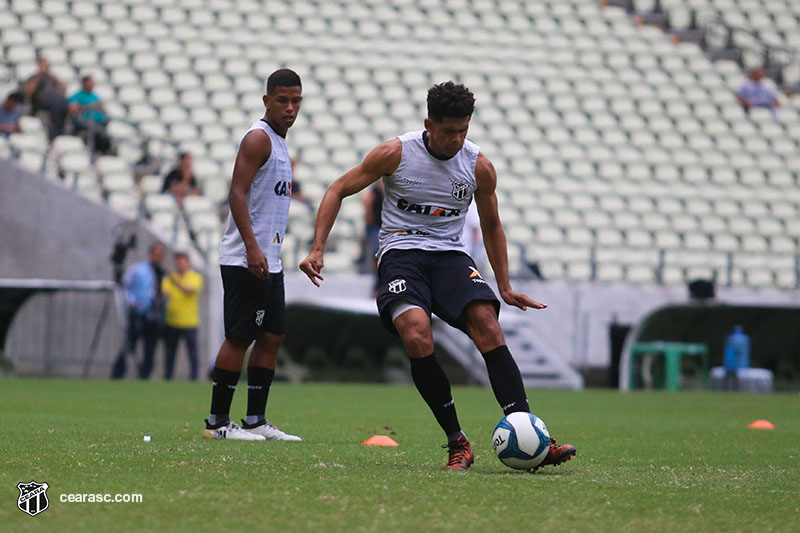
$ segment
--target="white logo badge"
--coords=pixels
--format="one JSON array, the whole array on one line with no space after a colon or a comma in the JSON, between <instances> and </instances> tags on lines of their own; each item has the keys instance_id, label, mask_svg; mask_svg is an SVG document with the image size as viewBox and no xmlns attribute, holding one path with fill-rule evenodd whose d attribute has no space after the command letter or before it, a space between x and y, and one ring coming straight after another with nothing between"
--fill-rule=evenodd
<instances>
[{"instance_id":1,"label":"white logo badge","mask_svg":"<svg viewBox=\"0 0 800 533\"><path fill-rule=\"evenodd\" d=\"M469 184L467 182L459 181L452 182L452 186L453 184L452 193L453 197L458 200L464 200L468 198L470 194L469 188Z\"/></svg>"},{"instance_id":2,"label":"white logo badge","mask_svg":"<svg viewBox=\"0 0 800 533\"><path fill-rule=\"evenodd\" d=\"M402 292L406 290L406 281L403 279L395 279L397 280L390 281L388 285L388 290L393 293L397 294Z\"/></svg>"},{"instance_id":3,"label":"white logo badge","mask_svg":"<svg viewBox=\"0 0 800 533\"><path fill-rule=\"evenodd\" d=\"M18 508L32 517L46 510L49 506L49 501L47 497L46 492L49 487L48 483L39 483L32 481L29 483L19 482L17 486L20 492L18 499Z\"/></svg>"},{"instance_id":4,"label":"white logo badge","mask_svg":"<svg viewBox=\"0 0 800 533\"><path fill-rule=\"evenodd\" d=\"M265 313L265 311L263 310L257 310L256 315L255 321L258 326L262 325Z\"/></svg>"}]
</instances>

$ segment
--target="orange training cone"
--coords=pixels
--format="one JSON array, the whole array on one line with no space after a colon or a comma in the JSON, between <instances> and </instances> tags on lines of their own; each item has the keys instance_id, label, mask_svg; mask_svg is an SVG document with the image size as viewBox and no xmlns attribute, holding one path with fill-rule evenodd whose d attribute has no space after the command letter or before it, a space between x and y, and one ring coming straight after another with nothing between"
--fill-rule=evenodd
<instances>
[{"instance_id":1,"label":"orange training cone","mask_svg":"<svg viewBox=\"0 0 800 533\"><path fill-rule=\"evenodd\" d=\"M767 429L772 430L776 428L772 423L767 420L756 420L748 425L748 428L753 429Z\"/></svg>"},{"instance_id":2,"label":"orange training cone","mask_svg":"<svg viewBox=\"0 0 800 533\"><path fill-rule=\"evenodd\" d=\"M362 445L377 446L387 446L391 447L400 445L397 442L385 435L375 435L362 442Z\"/></svg>"}]
</instances>

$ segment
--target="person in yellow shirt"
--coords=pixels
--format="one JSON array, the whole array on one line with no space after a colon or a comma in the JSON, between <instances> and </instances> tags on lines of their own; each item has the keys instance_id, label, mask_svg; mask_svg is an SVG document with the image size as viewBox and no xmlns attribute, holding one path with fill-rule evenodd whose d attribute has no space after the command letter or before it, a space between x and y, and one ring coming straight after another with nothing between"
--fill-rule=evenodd
<instances>
[{"instance_id":1,"label":"person in yellow shirt","mask_svg":"<svg viewBox=\"0 0 800 533\"><path fill-rule=\"evenodd\" d=\"M164 380L171 380L173 376L175 359L179 339L184 338L189 356L191 379L196 380L198 376L198 361L197 334L199 323L199 296L203 288L203 276L192 269L188 255L179 251L175 256L175 270L164 277L162 284L162 291L167 301L164 338L166 346Z\"/></svg>"}]
</instances>

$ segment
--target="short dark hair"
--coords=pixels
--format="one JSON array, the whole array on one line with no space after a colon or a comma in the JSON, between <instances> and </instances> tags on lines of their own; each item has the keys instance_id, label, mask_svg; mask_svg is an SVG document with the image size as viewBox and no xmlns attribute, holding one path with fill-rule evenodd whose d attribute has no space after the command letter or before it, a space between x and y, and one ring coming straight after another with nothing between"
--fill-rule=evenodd
<instances>
[{"instance_id":1,"label":"short dark hair","mask_svg":"<svg viewBox=\"0 0 800 533\"><path fill-rule=\"evenodd\" d=\"M440 122L445 118L463 118L472 115L474 108L475 99L472 92L462 84L456 85L452 80L432 86L428 91L427 99L428 117L436 122Z\"/></svg>"},{"instance_id":2,"label":"short dark hair","mask_svg":"<svg viewBox=\"0 0 800 533\"><path fill-rule=\"evenodd\" d=\"M7 99L18 104L22 104L24 101L24 97L23 93L17 91L10 93L7 97Z\"/></svg>"},{"instance_id":3,"label":"short dark hair","mask_svg":"<svg viewBox=\"0 0 800 533\"><path fill-rule=\"evenodd\" d=\"M187 252L183 251L176 251L174 254L174 258L176 259L183 258L188 260L189 258L189 256Z\"/></svg>"},{"instance_id":4,"label":"short dark hair","mask_svg":"<svg viewBox=\"0 0 800 533\"><path fill-rule=\"evenodd\" d=\"M181 162L187 157L189 157L193 155L189 152L180 152L178 155L178 161Z\"/></svg>"},{"instance_id":5,"label":"short dark hair","mask_svg":"<svg viewBox=\"0 0 800 533\"><path fill-rule=\"evenodd\" d=\"M289 69L279 69L272 73L268 78L266 86L266 94L272 94L278 86L291 87L302 87L301 80L298 74Z\"/></svg>"},{"instance_id":6,"label":"short dark hair","mask_svg":"<svg viewBox=\"0 0 800 533\"><path fill-rule=\"evenodd\" d=\"M81 82L82 84L89 80L93 79L93 76L89 75L86 75L81 78Z\"/></svg>"}]
</instances>

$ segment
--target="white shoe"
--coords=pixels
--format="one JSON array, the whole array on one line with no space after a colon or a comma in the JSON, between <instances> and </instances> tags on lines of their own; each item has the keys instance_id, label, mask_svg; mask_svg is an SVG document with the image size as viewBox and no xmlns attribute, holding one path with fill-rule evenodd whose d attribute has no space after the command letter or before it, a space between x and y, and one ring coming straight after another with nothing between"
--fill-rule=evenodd
<instances>
[{"instance_id":1,"label":"white shoe","mask_svg":"<svg viewBox=\"0 0 800 533\"><path fill-rule=\"evenodd\" d=\"M288 434L279 429L268 421L263 424L252 428L246 428L243 430L251 434L259 436L267 440L294 441L302 441L302 438L298 436ZM244 421L241 422L246 425Z\"/></svg>"},{"instance_id":2,"label":"white shoe","mask_svg":"<svg viewBox=\"0 0 800 533\"><path fill-rule=\"evenodd\" d=\"M256 441L265 440L265 438L259 434L246 431L236 424L230 421L227 425L214 429L204 429L203 436L205 438L225 440L241 440Z\"/></svg>"}]
</instances>

